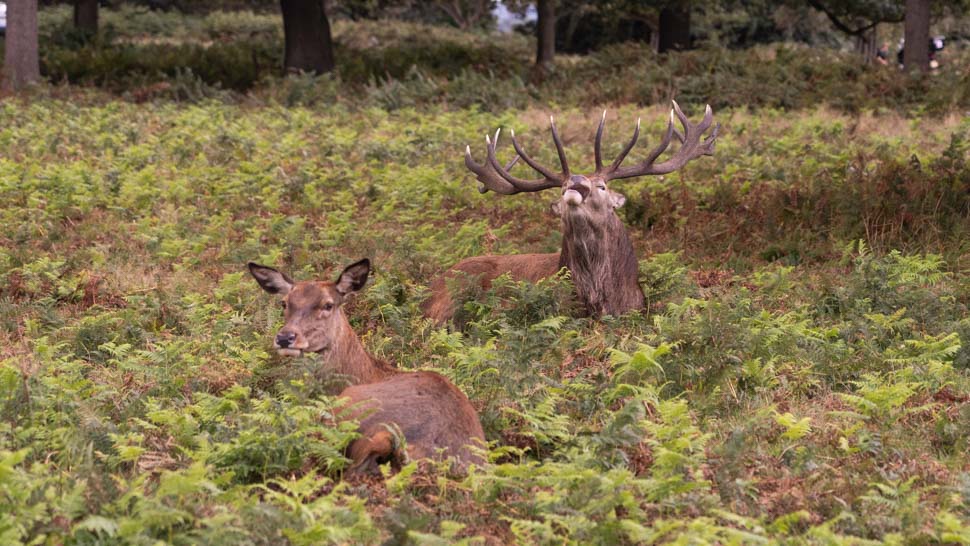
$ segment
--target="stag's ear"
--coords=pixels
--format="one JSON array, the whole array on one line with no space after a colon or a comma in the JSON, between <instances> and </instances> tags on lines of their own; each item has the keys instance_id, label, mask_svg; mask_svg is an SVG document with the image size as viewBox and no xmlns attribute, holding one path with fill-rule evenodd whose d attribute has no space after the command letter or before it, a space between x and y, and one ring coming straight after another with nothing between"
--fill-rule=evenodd
<instances>
[{"instance_id":1,"label":"stag's ear","mask_svg":"<svg viewBox=\"0 0 970 546\"><path fill-rule=\"evenodd\" d=\"M366 258L346 267L337 279L335 287L340 294L345 295L358 291L364 287L370 272L370 261Z\"/></svg>"},{"instance_id":2,"label":"stag's ear","mask_svg":"<svg viewBox=\"0 0 970 546\"><path fill-rule=\"evenodd\" d=\"M293 287L294 283L288 276L272 268L249 262L248 267L251 274L262 288L270 293L277 294L284 296L290 292Z\"/></svg>"},{"instance_id":3,"label":"stag's ear","mask_svg":"<svg viewBox=\"0 0 970 546\"><path fill-rule=\"evenodd\" d=\"M614 209L620 208L625 204L626 200L625 196L619 193L609 189L610 206Z\"/></svg>"},{"instance_id":4,"label":"stag's ear","mask_svg":"<svg viewBox=\"0 0 970 546\"><path fill-rule=\"evenodd\" d=\"M562 211L561 200L558 199L550 204L550 210L551 214L557 217L561 217Z\"/></svg>"}]
</instances>

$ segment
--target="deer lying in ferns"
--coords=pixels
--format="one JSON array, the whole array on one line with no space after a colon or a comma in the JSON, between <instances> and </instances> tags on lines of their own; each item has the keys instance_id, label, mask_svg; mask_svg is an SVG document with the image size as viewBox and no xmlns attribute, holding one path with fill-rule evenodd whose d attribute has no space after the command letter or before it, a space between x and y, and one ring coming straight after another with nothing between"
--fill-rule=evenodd
<instances>
[{"instance_id":1,"label":"deer lying in ferns","mask_svg":"<svg viewBox=\"0 0 970 546\"><path fill-rule=\"evenodd\" d=\"M325 363L336 372L350 377L356 384L339 393L351 403L350 417L359 419L360 437L352 442L347 453L352 462L348 474L376 473L379 464L389 461L400 463L404 459L389 428L395 426L404 434L409 458L456 457L456 470L464 471L469 463L481 464L482 460L472 446L484 447L484 434L476 412L465 395L442 375L425 371L405 372L368 354L343 313L341 306L349 295L363 289L370 271L369 261L364 259L347 267L335 282L294 282L286 275L272 268L252 263L248 264L251 274L263 289L282 298L285 323L275 338L275 347L283 356L296 356L310 352L320 353Z\"/></svg>"},{"instance_id":2,"label":"deer lying in ferns","mask_svg":"<svg viewBox=\"0 0 970 546\"><path fill-rule=\"evenodd\" d=\"M486 289L495 278L508 272L514 280L536 281L554 275L562 268L568 268L580 299L591 316L614 315L645 308L645 300L638 282L638 261L626 230L615 210L624 204L626 198L607 187L610 181L648 175L662 175L676 171L698 156L713 155L719 126L713 124L713 114L709 105L700 124L692 124L674 101L669 123L659 144L638 164L626 167L620 166L639 138L640 119L631 139L611 165L603 166L601 146L606 116L605 110L597 130L594 143L595 172L589 176L570 173L563 146L554 123L550 117L552 137L558 153L561 171L557 173L537 163L520 146L513 131L511 138L517 157L504 168L495 155L500 129L493 139L486 135L487 160L483 166L472 158L470 147L466 147L465 164L481 184L479 190L482 194L490 191L505 195L559 188L562 193L551 209L562 220L562 247L560 253L501 256L485 255L462 260L431 285L432 296L424 303L424 314L440 323L450 319L456 310L445 280L463 274L476 279ZM543 176L529 181L515 176L508 171L519 158ZM679 150L663 162L656 162L675 137L681 142ZM683 127L683 134L674 127L675 116ZM701 137L713 125L711 133L702 142Z\"/></svg>"}]
</instances>

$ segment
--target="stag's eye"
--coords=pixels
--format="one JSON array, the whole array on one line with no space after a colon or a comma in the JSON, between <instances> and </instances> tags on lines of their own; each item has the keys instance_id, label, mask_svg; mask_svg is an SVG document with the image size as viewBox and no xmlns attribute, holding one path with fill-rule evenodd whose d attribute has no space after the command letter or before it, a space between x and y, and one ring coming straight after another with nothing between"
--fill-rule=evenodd
<instances>
[{"instance_id":1,"label":"stag's eye","mask_svg":"<svg viewBox=\"0 0 970 546\"><path fill-rule=\"evenodd\" d=\"M606 190L606 186L600 185L602 186L597 186L597 187L600 191L604 191Z\"/></svg>"},{"instance_id":2,"label":"stag's eye","mask_svg":"<svg viewBox=\"0 0 970 546\"><path fill-rule=\"evenodd\" d=\"M334 308L333 303L328 303L330 302L323 304L323 310L328 311L330 311Z\"/></svg>"}]
</instances>

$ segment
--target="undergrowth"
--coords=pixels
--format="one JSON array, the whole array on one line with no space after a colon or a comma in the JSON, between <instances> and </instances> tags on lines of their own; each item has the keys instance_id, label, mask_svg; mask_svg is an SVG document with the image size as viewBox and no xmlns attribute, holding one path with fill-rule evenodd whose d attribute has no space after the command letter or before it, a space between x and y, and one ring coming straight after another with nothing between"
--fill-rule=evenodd
<instances>
[{"instance_id":1,"label":"undergrowth","mask_svg":"<svg viewBox=\"0 0 970 546\"><path fill-rule=\"evenodd\" d=\"M560 55L555 71L539 83L530 76L534 46L521 34L498 35L398 21L334 21L336 73L320 78L300 77L281 79L283 51L282 21L278 14L216 11L204 16L186 16L122 4L116 9L102 9L102 32L93 38L80 35L73 28L69 6L41 10L41 69L50 82L95 86L136 102L164 100L196 101L214 98L235 102L243 100L323 107L336 102L355 108L393 109L432 106L461 109L473 106L493 112L551 102L582 107L611 103L651 105L677 96L687 103L704 100L719 109L744 104L754 108L813 108L821 104L847 112L878 110L937 115L970 107L970 73L966 71L968 53L957 41L940 54L942 67L930 77L908 76L891 66L865 65L857 55L796 44L781 44L738 50L710 47L693 51L657 55L644 43L617 44L585 56Z\"/></svg>"},{"instance_id":2,"label":"undergrowth","mask_svg":"<svg viewBox=\"0 0 970 546\"><path fill-rule=\"evenodd\" d=\"M558 247L558 221L546 213L550 196L481 196L460 161L466 141L480 159L483 132L513 125L539 161L553 160L543 110L425 109L419 101L393 109L300 107L203 99L198 104L61 101L54 92L1 103L0 243L0 543L293 543L635 543L748 544L967 543L970 536L970 413L967 231L970 189L966 120L908 118L873 112L849 115L822 108L800 111L716 109L723 128L717 152L672 176L613 184L629 198L621 212L637 248L648 312L594 320L575 316L568 277L528 285L502 279L487 291L461 294L462 328L434 328L418 311L432 277L460 258L483 253L548 252ZM348 312L368 349L404 369L437 369L470 396L485 429L491 463L461 478L421 460L382 481L344 482L344 448L355 433L334 415L340 382L313 357L282 360L269 347L281 312L244 272L247 260L277 265L301 279L323 278L365 255L377 266L375 278ZM574 169L591 167L590 139L600 112L563 108L557 119ZM645 136L660 134L667 109L626 105L610 110L605 155L618 152L632 120L643 114ZM701 100L682 101L696 116Z\"/></svg>"}]
</instances>

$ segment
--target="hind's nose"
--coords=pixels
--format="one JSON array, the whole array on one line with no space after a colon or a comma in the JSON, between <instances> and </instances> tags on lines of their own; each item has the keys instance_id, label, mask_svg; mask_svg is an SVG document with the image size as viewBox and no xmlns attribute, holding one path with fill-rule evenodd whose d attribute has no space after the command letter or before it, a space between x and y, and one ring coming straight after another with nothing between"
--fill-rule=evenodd
<instances>
[{"instance_id":1,"label":"hind's nose","mask_svg":"<svg viewBox=\"0 0 970 546\"><path fill-rule=\"evenodd\" d=\"M291 346L294 342L296 338L296 334L292 333L286 333L280 332L276 337L275 341L277 346L281 348L287 348Z\"/></svg>"}]
</instances>

